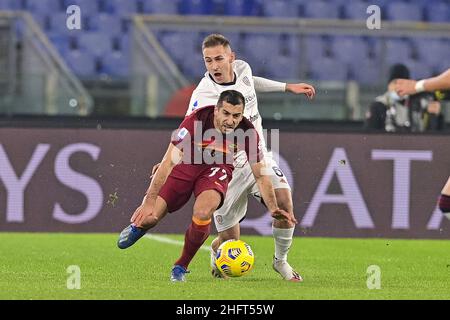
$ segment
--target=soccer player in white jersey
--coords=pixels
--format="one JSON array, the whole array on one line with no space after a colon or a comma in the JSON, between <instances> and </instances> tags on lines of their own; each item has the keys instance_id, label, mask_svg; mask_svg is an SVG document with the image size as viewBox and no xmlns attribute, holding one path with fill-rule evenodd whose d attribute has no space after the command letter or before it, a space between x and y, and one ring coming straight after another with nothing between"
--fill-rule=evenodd
<instances>
[{"instance_id":1,"label":"soccer player in white jersey","mask_svg":"<svg viewBox=\"0 0 450 320\"><path fill-rule=\"evenodd\" d=\"M223 35L213 34L206 37L202 45L204 61L207 71L192 95L186 115L199 108L216 104L221 92L228 90L235 90L240 92L244 95L246 102L244 116L252 122L260 135L265 156L274 172L271 177L279 207L294 217L291 189L286 178L267 150L263 134L262 121L258 108L256 92L291 92L297 94L304 94L311 100L315 94L315 89L310 85L302 83L298 84L287 84L253 76L251 68L245 61L235 59L235 54L231 49L230 43ZM221 243L230 239L240 239L240 228L239 223L245 216L247 209L248 195L251 194L261 202L261 196L252 174L249 164L245 162L245 157L238 158L235 163L235 171L227 192L223 206L214 213L214 220L219 236L213 240L211 247L211 264L213 277L222 277L214 262L215 253ZM301 276L287 263L287 255L292 243L295 225L291 222L285 221L280 221L273 219L273 234L275 242L275 251L273 261L273 267L285 280L297 282L302 281ZM157 164L152 171L156 172Z\"/></svg>"},{"instance_id":2,"label":"soccer player in white jersey","mask_svg":"<svg viewBox=\"0 0 450 320\"><path fill-rule=\"evenodd\" d=\"M307 84L287 84L256 77L253 77L251 67L244 61L236 59L229 42L223 35L213 34L205 38L202 45L204 60L207 70L206 74L192 94L187 115L197 108L215 104L222 91L231 89L239 91L243 94L246 100L246 106L244 114L253 124L262 138L263 148L267 154L262 127L262 120L259 113L256 92L269 92L274 91L283 92L288 91L298 94L305 94L309 98L313 98L315 94L314 88ZM213 214L218 233L218 237L212 242L212 263L214 260L215 252L221 243L229 239L239 239L240 233L239 222L245 217L247 206L248 194L253 194L259 201L261 198L255 180L251 175L250 165L241 163L235 170L226 196L224 205ZM273 234L275 242L275 251L273 263L273 267L285 280L296 281L302 281L301 276L287 263L287 255L291 245L295 226L292 222L273 220ZM286 178L282 174L275 161L271 159L270 167L277 171L271 175L279 206L294 216L291 190ZM215 277L221 275L215 268L215 264L211 263Z\"/></svg>"}]
</instances>

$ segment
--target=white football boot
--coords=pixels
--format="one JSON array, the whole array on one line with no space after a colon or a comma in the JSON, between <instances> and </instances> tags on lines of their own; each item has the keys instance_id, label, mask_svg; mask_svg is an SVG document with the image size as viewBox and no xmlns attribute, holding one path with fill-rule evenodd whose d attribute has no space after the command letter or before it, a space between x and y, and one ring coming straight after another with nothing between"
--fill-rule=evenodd
<instances>
[{"instance_id":1,"label":"white football boot","mask_svg":"<svg viewBox=\"0 0 450 320\"><path fill-rule=\"evenodd\" d=\"M280 260L274 257L273 258L273 269L282 276L283 279L288 281L295 282L302 282L303 278L290 266L288 262L284 260Z\"/></svg>"},{"instance_id":2,"label":"white football boot","mask_svg":"<svg viewBox=\"0 0 450 320\"><path fill-rule=\"evenodd\" d=\"M214 278L219 278L226 279L227 277L223 275L217 266L215 262L216 260L216 252L213 251L212 247L210 247L210 258L211 273Z\"/></svg>"}]
</instances>

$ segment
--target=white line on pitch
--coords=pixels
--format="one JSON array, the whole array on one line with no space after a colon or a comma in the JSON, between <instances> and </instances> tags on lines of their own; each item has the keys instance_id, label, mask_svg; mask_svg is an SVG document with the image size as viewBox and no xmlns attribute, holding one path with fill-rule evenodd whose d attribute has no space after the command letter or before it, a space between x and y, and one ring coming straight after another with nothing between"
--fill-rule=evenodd
<instances>
[{"instance_id":1,"label":"white line on pitch","mask_svg":"<svg viewBox=\"0 0 450 320\"><path fill-rule=\"evenodd\" d=\"M166 243L175 245L182 246L184 245L184 242L182 241L175 240L165 237L152 234L146 234L144 237L148 239L157 241L162 243ZM208 246L203 245L200 249L210 252L208 251L210 250Z\"/></svg>"}]
</instances>

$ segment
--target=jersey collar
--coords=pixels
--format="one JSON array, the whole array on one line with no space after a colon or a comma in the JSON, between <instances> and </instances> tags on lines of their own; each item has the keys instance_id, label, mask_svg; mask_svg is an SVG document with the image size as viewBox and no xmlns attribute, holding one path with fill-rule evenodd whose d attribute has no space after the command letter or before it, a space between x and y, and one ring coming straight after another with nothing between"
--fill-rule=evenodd
<instances>
[{"instance_id":1,"label":"jersey collar","mask_svg":"<svg viewBox=\"0 0 450 320\"><path fill-rule=\"evenodd\" d=\"M221 84L217 83L211 75L211 74L208 73L209 78L215 83L219 85L225 86L229 86L237 84L236 83L237 77L235 71L234 74L234 80L231 82Z\"/></svg>"}]
</instances>

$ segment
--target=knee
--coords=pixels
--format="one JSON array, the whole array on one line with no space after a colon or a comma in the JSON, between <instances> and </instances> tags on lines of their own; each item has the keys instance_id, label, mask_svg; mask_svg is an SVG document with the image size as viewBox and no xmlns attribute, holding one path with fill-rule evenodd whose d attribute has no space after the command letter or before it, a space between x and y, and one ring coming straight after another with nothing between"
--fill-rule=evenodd
<instances>
[{"instance_id":1,"label":"knee","mask_svg":"<svg viewBox=\"0 0 450 320\"><path fill-rule=\"evenodd\" d=\"M193 217L203 222L206 222L211 221L212 215L213 212L211 210L203 209L199 209L195 211Z\"/></svg>"},{"instance_id":2,"label":"knee","mask_svg":"<svg viewBox=\"0 0 450 320\"><path fill-rule=\"evenodd\" d=\"M239 237L228 234L223 234L219 233L218 236L218 240L219 246L223 243L229 240L239 240Z\"/></svg>"},{"instance_id":3,"label":"knee","mask_svg":"<svg viewBox=\"0 0 450 320\"><path fill-rule=\"evenodd\" d=\"M290 213L294 211L292 199L289 192L288 194L284 193L282 193L284 194L277 194L277 199L278 207L283 210Z\"/></svg>"},{"instance_id":4,"label":"knee","mask_svg":"<svg viewBox=\"0 0 450 320\"><path fill-rule=\"evenodd\" d=\"M295 225L295 224L289 221L284 220L280 220L274 219L273 221L273 225L275 228L284 229L290 229L296 226Z\"/></svg>"},{"instance_id":5,"label":"knee","mask_svg":"<svg viewBox=\"0 0 450 320\"><path fill-rule=\"evenodd\" d=\"M284 191L284 189L283 188L283 192L276 192L277 203L278 203L279 208L284 210L288 212L293 212L293 203L291 194L289 190Z\"/></svg>"},{"instance_id":6,"label":"knee","mask_svg":"<svg viewBox=\"0 0 450 320\"><path fill-rule=\"evenodd\" d=\"M445 194L441 194L439 198L439 207L442 213L447 214L445 213L450 213L450 196L444 195Z\"/></svg>"},{"instance_id":7,"label":"knee","mask_svg":"<svg viewBox=\"0 0 450 320\"><path fill-rule=\"evenodd\" d=\"M283 196L285 197L281 197L277 198L277 200L279 208L289 213L291 213L295 216L293 212L293 206L292 199L288 196ZM276 220L275 218L273 223L274 227L279 228L286 229L295 227L295 224L289 221L283 220Z\"/></svg>"},{"instance_id":8,"label":"knee","mask_svg":"<svg viewBox=\"0 0 450 320\"><path fill-rule=\"evenodd\" d=\"M215 252L217 252L218 248L225 242L231 240L239 240L239 236L234 236L230 234L223 234L219 233L217 238L215 239L216 241L213 247L213 243L212 246Z\"/></svg>"},{"instance_id":9,"label":"knee","mask_svg":"<svg viewBox=\"0 0 450 320\"><path fill-rule=\"evenodd\" d=\"M225 230L218 232L218 238L221 244L226 241L231 240L239 240L240 236L240 226L239 224L235 224L235 225Z\"/></svg>"}]
</instances>

